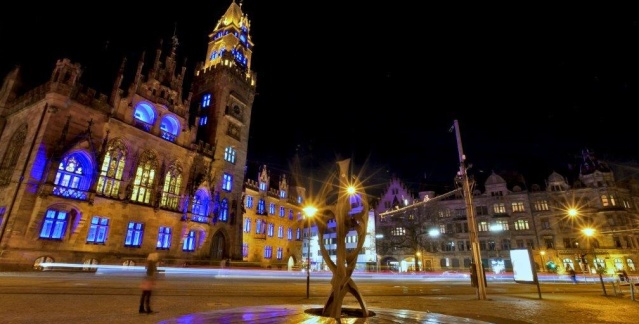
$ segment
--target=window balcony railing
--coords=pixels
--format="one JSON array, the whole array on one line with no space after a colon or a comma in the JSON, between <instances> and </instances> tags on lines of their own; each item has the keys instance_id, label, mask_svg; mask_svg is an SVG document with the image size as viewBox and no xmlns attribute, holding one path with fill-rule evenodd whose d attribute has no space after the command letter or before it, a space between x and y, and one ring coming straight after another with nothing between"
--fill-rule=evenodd
<instances>
[{"instance_id":1,"label":"window balcony railing","mask_svg":"<svg viewBox=\"0 0 639 324\"><path fill-rule=\"evenodd\" d=\"M53 194L59 196L75 199L82 200L87 200L88 196L86 191L70 188L57 186L53 188Z\"/></svg>"},{"instance_id":2,"label":"window balcony railing","mask_svg":"<svg viewBox=\"0 0 639 324\"><path fill-rule=\"evenodd\" d=\"M191 218L192 221L199 223L203 223L205 224L210 222L210 217L199 215L193 215Z\"/></svg>"},{"instance_id":3,"label":"window balcony railing","mask_svg":"<svg viewBox=\"0 0 639 324\"><path fill-rule=\"evenodd\" d=\"M166 131L161 131L161 137L166 140L171 142L175 142L176 135L173 134Z\"/></svg>"},{"instance_id":4,"label":"window balcony railing","mask_svg":"<svg viewBox=\"0 0 639 324\"><path fill-rule=\"evenodd\" d=\"M267 237L265 233L260 233L262 234L254 234L253 238L256 239L262 240L266 240L266 236Z\"/></svg>"},{"instance_id":5,"label":"window balcony railing","mask_svg":"<svg viewBox=\"0 0 639 324\"><path fill-rule=\"evenodd\" d=\"M134 120L134 125L137 129L138 128L147 132L150 132L152 125L137 119Z\"/></svg>"}]
</instances>

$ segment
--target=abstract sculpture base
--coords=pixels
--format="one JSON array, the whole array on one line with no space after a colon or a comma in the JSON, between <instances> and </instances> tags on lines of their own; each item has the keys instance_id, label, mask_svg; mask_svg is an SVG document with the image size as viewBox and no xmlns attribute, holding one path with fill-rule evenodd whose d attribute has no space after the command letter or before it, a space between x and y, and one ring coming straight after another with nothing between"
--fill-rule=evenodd
<instances>
[{"instance_id":1,"label":"abstract sculpture base","mask_svg":"<svg viewBox=\"0 0 639 324\"><path fill-rule=\"evenodd\" d=\"M374 311L368 311L368 314L364 314L363 309L342 307L341 310L341 314L340 318L344 319L349 318L367 318L372 317L376 315ZM306 309L304 312L307 314L318 316L329 317L322 315L323 311L323 308L312 308L310 309Z\"/></svg>"}]
</instances>

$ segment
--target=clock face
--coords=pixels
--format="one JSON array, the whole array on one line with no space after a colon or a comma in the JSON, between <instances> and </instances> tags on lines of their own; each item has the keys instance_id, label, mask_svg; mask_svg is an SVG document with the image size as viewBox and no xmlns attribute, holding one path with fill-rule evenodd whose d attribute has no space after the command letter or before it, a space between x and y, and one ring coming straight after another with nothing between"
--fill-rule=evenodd
<instances>
[{"instance_id":1,"label":"clock face","mask_svg":"<svg viewBox=\"0 0 639 324\"><path fill-rule=\"evenodd\" d=\"M241 110L239 106L237 105L236 104L233 108L234 113L238 115L241 113Z\"/></svg>"}]
</instances>

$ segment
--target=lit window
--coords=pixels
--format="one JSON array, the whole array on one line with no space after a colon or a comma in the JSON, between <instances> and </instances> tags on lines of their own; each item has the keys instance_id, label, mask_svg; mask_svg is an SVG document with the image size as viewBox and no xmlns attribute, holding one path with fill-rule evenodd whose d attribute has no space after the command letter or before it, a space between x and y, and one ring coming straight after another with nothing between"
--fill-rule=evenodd
<instances>
[{"instance_id":1,"label":"lit window","mask_svg":"<svg viewBox=\"0 0 639 324\"><path fill-rule=\"evenodd\" d=\"M251 220L250 218L246 218L244 222L244 231L245 233L249 233L251 228Z\"/></svg>"},{"instance_id":2,"label":"lit window","mask_svg":"<svg viewBox=\"0 0 639 324\"><path fill-rule=\"evenodd\" d=\"M230 147L226 147L224 156L224 160L226 161L234 164L236 159L236 151L233 147L229 146Z\"/></svg>"},{"instance_id":3,"label":"lit window","mask_svg":"<svg viewBox=\"0 0 639 324\"><path fill-rule=\"evenodd\" d=\"M60 196L78 199L86 199L87 196L86 191L90 187L91 177L91 166L89 161L83 154L75 153L67 156L60 162L54 182L53 194Z\"/></svg>"},{"instance_id":4,"label":"lit window","mask_svg":"<svg viewBox=\"0 0 639 324\"><path fill-rule=\"evenodd\" d=\"M196 235L196 231L190 230L192 231L189 231L183 243L183 251L187 251L190 252L195 250Z\"/></svg>"},{"instance_id":5,"label":"lit window","mask_svg":"<svg viewBox=\"0 0 639 324\"><path fill-rule=\"evenodd\" d=\"M143 235L143 224L135 222L129 222L126 235L125 242L125 246L130 247L140 247L142 243Z\"/></svg>"},{"instance_id":6,"label":"lit window","mask_svg":"<svg viewBox=\"0 0 639 324\"><path fill-rule=\"evenodd\" d=\"M251 196L247 196L246 199L246 207L248 208L252 208L253 206L253 197Z\"/></svg>"},{"instance_id":7,"label":"lit window","mask_svg":"<svg viewBox=\"0 0 639 324\"><path fill-rule=\"evenodd\" d=\"M211 94L207 93L203 95L202 100L202 108L206 108L210 106L211 98Z\"/></svg>"},{"instance_id":8,"label":"lit window","mask_svg":"<svg viewBox=\"0 0 639 324\"><path fill-rule=\"evenodd\" d=\"M108 148L102 164L96 192L99 195L103 195L109 197L118 198L124 170L127 154L126 148L120 139L116 139L111 142Z\"/></svg>"},{"instance_id":9,"label":"lit window","mask_svg":"<svg viewBox=\"0 0 639 324\"><path fill-rule=\"evenodd\" d=\"M162 189L162 195L161 199L160 206L172 210L177 210L180 198L180 190L182 177L181 173L182 171L180 167L173 165L168 171L165 177L164 185Z\"/></svg>"},{"instance_id":10,"label":"lit window","mask_svg":"<svg viewBox=\"0 0 639 324\"><path fill-rule=\"evenodd\" d=\"M280 205L279 211L279 215L280 217L284 217L285 215L285 208L281 206Z\"/></svg>"},{"instance_id":11,"label":"lit window","mask_svg":"<svg viewBox=\"0 0 639 324\"><path fill-rule=\"evenodd\" d=\"M300 240L301 238L301 230L298 228L297 227L296 234L296 240Z\"/></svg>"},{"instance_id":12,"label":"lit window","mask_svg":"<svg viewBox=\"0 0 639 324\"><path fill-rule=\"evenodd\" d=\"M289 241L293 239L293 230L292 228L288 228L287 233L287 238Z\"/></svg>"},{"instance_id":13,"label":"lit window","mask_svg":"<svg viewBox=\"0 0 639 324\"><path fill-rule=\"evenodd\" d=\"M281 224L278 228L278 238L283 238L283 227Z\"/></svg>"},{"instance_id":14,"label":"lit window","mask_svg":"<svg viewBox=\"0 0 639 324\"><path fill-rule=\"evenodd\" d=\"M243 257L248 257L249 252L249 248L248 243L243 243L242 250Z\"/></svg>"},{"instance_id":15,"label":"lit window","mask_svg":"<svg viewBox=\"0 0 639 324\"><path fill-rule=\"evenodd\" d=\"M171 246L171 242L172 232L170 227L161 226L159 229L158 238L156 246L157 249L169 249Z\"/></svg>"},{"instance_id":16,"label":"lit window","mask_svg":"<svg viewBox=\"0 0 639 324\"><path fill-rule=\"evenodd\" d=\"M143 155L137 168L135 178L133 184L133 188L130 200L146 204L151 204L151 198L153 195L153 187L157 165L157 160L155 154L147 150Z\"/></svg>"},{"instance_id":17,"label":"lit window","mask_svg":"<svg viewBox=\"0 0 639 324\"><path fill-rule=\"evenodd\" d=\"M269 214L275 214L276 206L274 203L270 203L269 208Z\"/></svg>"},{"instance_id":18,"label":"lit window","mask_svg":"<svg viewBox=\"0 0 639 324\"><path fill-rule=\"evenodd\" d=\"M282 247L278 247L277 250L277 260L282 260L283 256L283 249Z\"/></svg>"},{"instance_id":19,"label":"lit window","mask_svg":"<svg viewBox=\"0 0 639 324\"><path fill-rule=\"evenodd\" d=\"M262 191L266 191L267 189L267 184L264 182L260 182L259 185L259 190Z\"/></svg>"},{"instance_id":20,"label":"lit window","mask_svg":"<svg viewBox=\"0 0 639 324\"><path fill-rule=\"evenodd\" d=\"M49 209L46 213L40 233L40 238L53 239L61 240L64 236L68 219L67 220L68 215L66 211L61 211Z\"/></svg>"},{"instance_id":21,"label":"lit window","mask_svg":"<svg viewBox=\"0 0 639 324\"><path fill-rule=\"evenodd\" d=\"M264 254L264 258L269 259L273 258L272 257L272 246L265 246Z\"/></svg>"},{"instance_id":22,"label":"lit window","mask_svg":"<svg viewBox=\"0 0 639 324\"><path fill-rule=\"evenodd\" d=\"M265 201L262 199L261 198L258 202L257 209L257 214L264 215L265 213Z\"/></svg>"},{"instance_id":23,"label":"lit window","mask_svg":"<svg viewBox=\"0 0 639 324\"><path fill-rule=\"evenodd\" d=\"M274 225L273 223L269 223L268 226L268 233L267 233L269 237L273 237L274 235Z\"/></svg>"},{"instance_id":24,"label":"lit window","mask_svg":"<svg viewBox=\"0 0 639 324\"><path fill-rule=\"evenodd\" d=\"M92 218L87 238L87 243L105 243L109 226L109 219L105 217L95 216Z\"/></svg>"},{"instance_id":25,"label":"lit window","mask_svg":"<svg viewBox=\"0 0 639 324\"><path fill-rule=\"evenodd\" d=\"M225 173L223 174L222 185L222 189L226 191L231 191L232 189L232 182L233 178L232 175Z\"/></svg>"},{"instance_id":26,"label":"lit window","mask_svg":"<svg viewBox=\"0 0 639 324\"><path fill-rule=\"evenodd\" d=\"M228 199L224 198L221 202L220 206L220 210L218 220L226 222L227 220L228 222L228 213L229 215Z\"/></svg>"},{"instance_id":27,"label":"lit window","mask_svg":"<svg viewBox=\"0 0 639 324\"><path fill-rule=\"evenodd\" d=\"M196 193L193 198L192 210L192 214L200 216L208 216L208 209L210 200L206 191L200 188Z\"/></svg>"}]
</instances>

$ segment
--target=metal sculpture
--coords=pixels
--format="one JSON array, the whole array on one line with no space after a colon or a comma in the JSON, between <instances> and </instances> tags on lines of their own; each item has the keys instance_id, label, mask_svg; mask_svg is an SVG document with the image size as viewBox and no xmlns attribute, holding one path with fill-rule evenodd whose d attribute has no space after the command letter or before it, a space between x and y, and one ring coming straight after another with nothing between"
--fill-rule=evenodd
<instances>
[{"instance_id":1,"label":"metal sculpture","mask_svg":"<svg viewBox=\"0 0 639 324\"><path fill-rule=\"evenodd\" d=\"M332 260L325 246L320 244L320 250L324 261L333 274L331 281L332 290L329 297L321 311L322 316L340 319L345 312L356 317L367 317L372 314L368 310L365 302L355 283L351 277L356 266L358 255L366 239L369 205L363 187L349 172L350 159L338 161L338 175L333 174L330 180L325 183L320 197L328 200L329 196L334 195L333 186L337 185L337 192L336 203L320 212L316 222L319 236L319 242L324 242L324 236L328 229L329 220L335 219L336 247L335 261ZM347 310L343 309L343 300L348 292L358 301L361 308L359 311ZM358 239L356 248L347 250L345 239L348 233L353 230L357 232Z\"/></svg>"}]
</instances>

